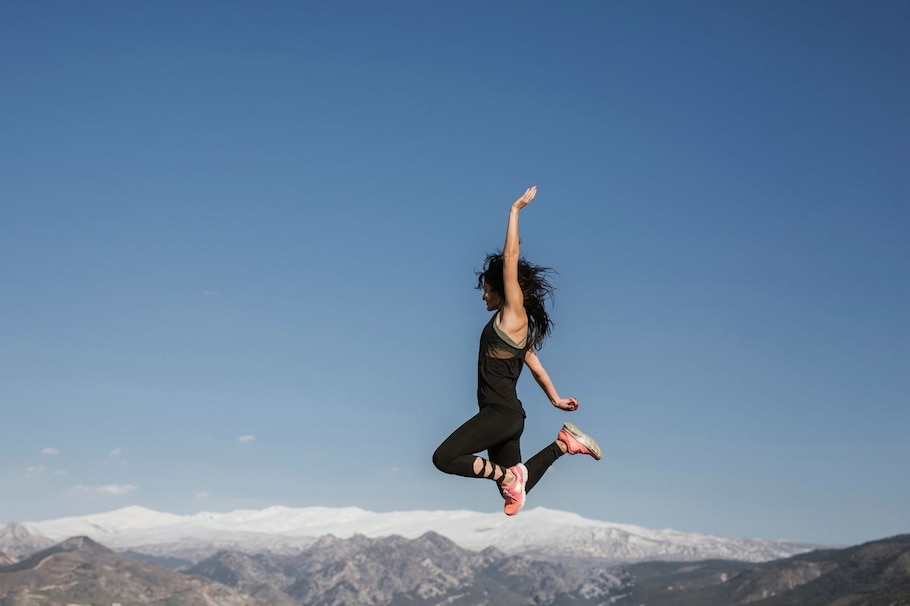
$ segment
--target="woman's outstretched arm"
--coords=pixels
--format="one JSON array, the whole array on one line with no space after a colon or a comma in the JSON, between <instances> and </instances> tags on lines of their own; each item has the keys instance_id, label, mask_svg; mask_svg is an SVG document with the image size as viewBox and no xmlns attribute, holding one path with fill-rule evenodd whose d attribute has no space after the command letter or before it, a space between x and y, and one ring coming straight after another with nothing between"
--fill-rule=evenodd
<instances>
[{"instance_id":1,"label":"woman's outstretched arm","mask_svg":"<svg viewBox=\"0 0 910 606\"><path fill-rule=\"evenodd\" d=\"M533 349L529 349L525 355L525 362L538 384L545 393L550 401L556 407L568 411L575 411L578 407L578 403L577 398L573 397L569 398L561 398L548 374Z\"/></svg>"}]
</instances>

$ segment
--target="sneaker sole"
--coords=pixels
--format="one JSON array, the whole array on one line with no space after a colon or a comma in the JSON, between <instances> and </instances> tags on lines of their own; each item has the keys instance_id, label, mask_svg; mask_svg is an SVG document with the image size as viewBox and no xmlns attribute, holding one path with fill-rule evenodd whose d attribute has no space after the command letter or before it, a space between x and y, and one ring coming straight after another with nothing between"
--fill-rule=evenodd
<instances>
[{"instance_id":1,"label":"sneaker sole","mask_svg":"<svg viewBox=\"0 0 910 606\"><path fill-rule=\"evenodd\" d=\"M592 452L596 460L600 460L602 456L602 452L600 447L596 441L590 436L581 431L577 426L570 422L566 422L562 427L580 443Z\"/></svg>"}]
</instances>

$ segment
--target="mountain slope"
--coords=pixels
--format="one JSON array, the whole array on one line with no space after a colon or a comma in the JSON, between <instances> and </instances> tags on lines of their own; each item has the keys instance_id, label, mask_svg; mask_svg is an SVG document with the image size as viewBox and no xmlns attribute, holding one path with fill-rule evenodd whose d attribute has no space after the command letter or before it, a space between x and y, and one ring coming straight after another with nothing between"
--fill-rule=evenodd
<instances>
[{"instance_id":1,"label":"mountain slope","mask_svg":"<svg viewBox=\"0 0 910 606\"><path fill-rule=\"evenodd\" d=\"M802 584L790 591L760 602L764 606L799 606L826 605L830 603L829 596L837 595L839 606L865 605L869 606L899 604L910 605L910 533L841 550L821 550L787 560L793 568L811 566L827 570L810 582Z\"/></svg>"},{"instance_id":2,"label":"mountain slope","mask_svg":"<svg viewBox=\"0 0 910 606\"><path fill-rule=\"evenodd\" d=\"M645 603L649 606L735 606L743 604L764 606L910 606L910 535L899 536L844 549L817 551L759 565L748 565L741 562L705 562L694 564L652 563L628 565L625 569L635 580L636 587L630 598L629 604Z\"/></svg>"},{"instance_id":3,"label":"mountain slope","mask_svg":"<svg viewBox=\"0 0 910 606\"><path fill-rule=\"evenodd\" d=\"M0 528L0 551L16 559L24 557L53 545L55 541L35 529L29 529L25 525L10 523Z\"/></svg>"},{"instance_id":4,"label":"mountain slope","mask_svg":"<svg viewBox=\"0 0 910 606\"><path fill-rule=\"evenodd\" d=\"M19 562L0 568L0 604L72 604L110 604L114 603L147 604L157 603L175 606L263 606L267 603L256 600L210 580L192 577L132 560L117 554L86 537L75 537L37 553Z\"/></svg>"}]
</instances>

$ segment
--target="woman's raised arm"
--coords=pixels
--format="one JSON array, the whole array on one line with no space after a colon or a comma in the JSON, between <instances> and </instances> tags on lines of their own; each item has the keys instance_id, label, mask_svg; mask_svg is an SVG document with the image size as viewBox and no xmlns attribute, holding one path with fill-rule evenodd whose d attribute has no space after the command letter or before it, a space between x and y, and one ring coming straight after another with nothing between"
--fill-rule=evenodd
<instances>
[{"instance_id":1,"label":"woman's raised arm","mask_svg":"<svg viewBox=\"0 0 910 606\"><path fill-rule=\"evenodd\" d=\"M504 302L500 324L505 331L510 334L525 331L527 326L527 315L524 309L524 296L518 281L518 263L520 254L518 220L520 211L532 201L536 195L537 190L536 186L532 186L511 205L505 242L503 249L503 276Z\"/></svg>"}]
</instances>

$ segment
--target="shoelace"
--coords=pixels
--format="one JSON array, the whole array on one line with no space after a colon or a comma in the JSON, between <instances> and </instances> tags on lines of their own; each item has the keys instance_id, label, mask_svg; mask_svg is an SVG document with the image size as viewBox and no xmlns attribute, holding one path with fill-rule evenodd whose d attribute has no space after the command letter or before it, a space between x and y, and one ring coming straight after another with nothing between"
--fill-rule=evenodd
<instances>
[{"instance_id":1,"label":"shoelace","mask_svg":"<svg viewBox=\"0 0 910 606\"><path fill-rule=\"evenodd\" d=\"M519 478L516 477L515 481L512 482L509 486L501 485L501 491L505 499L509 502L518 502L518 496L519 492L520 491L516 490L516 485L519 484Z\"/></svg>"}]
</instances>

